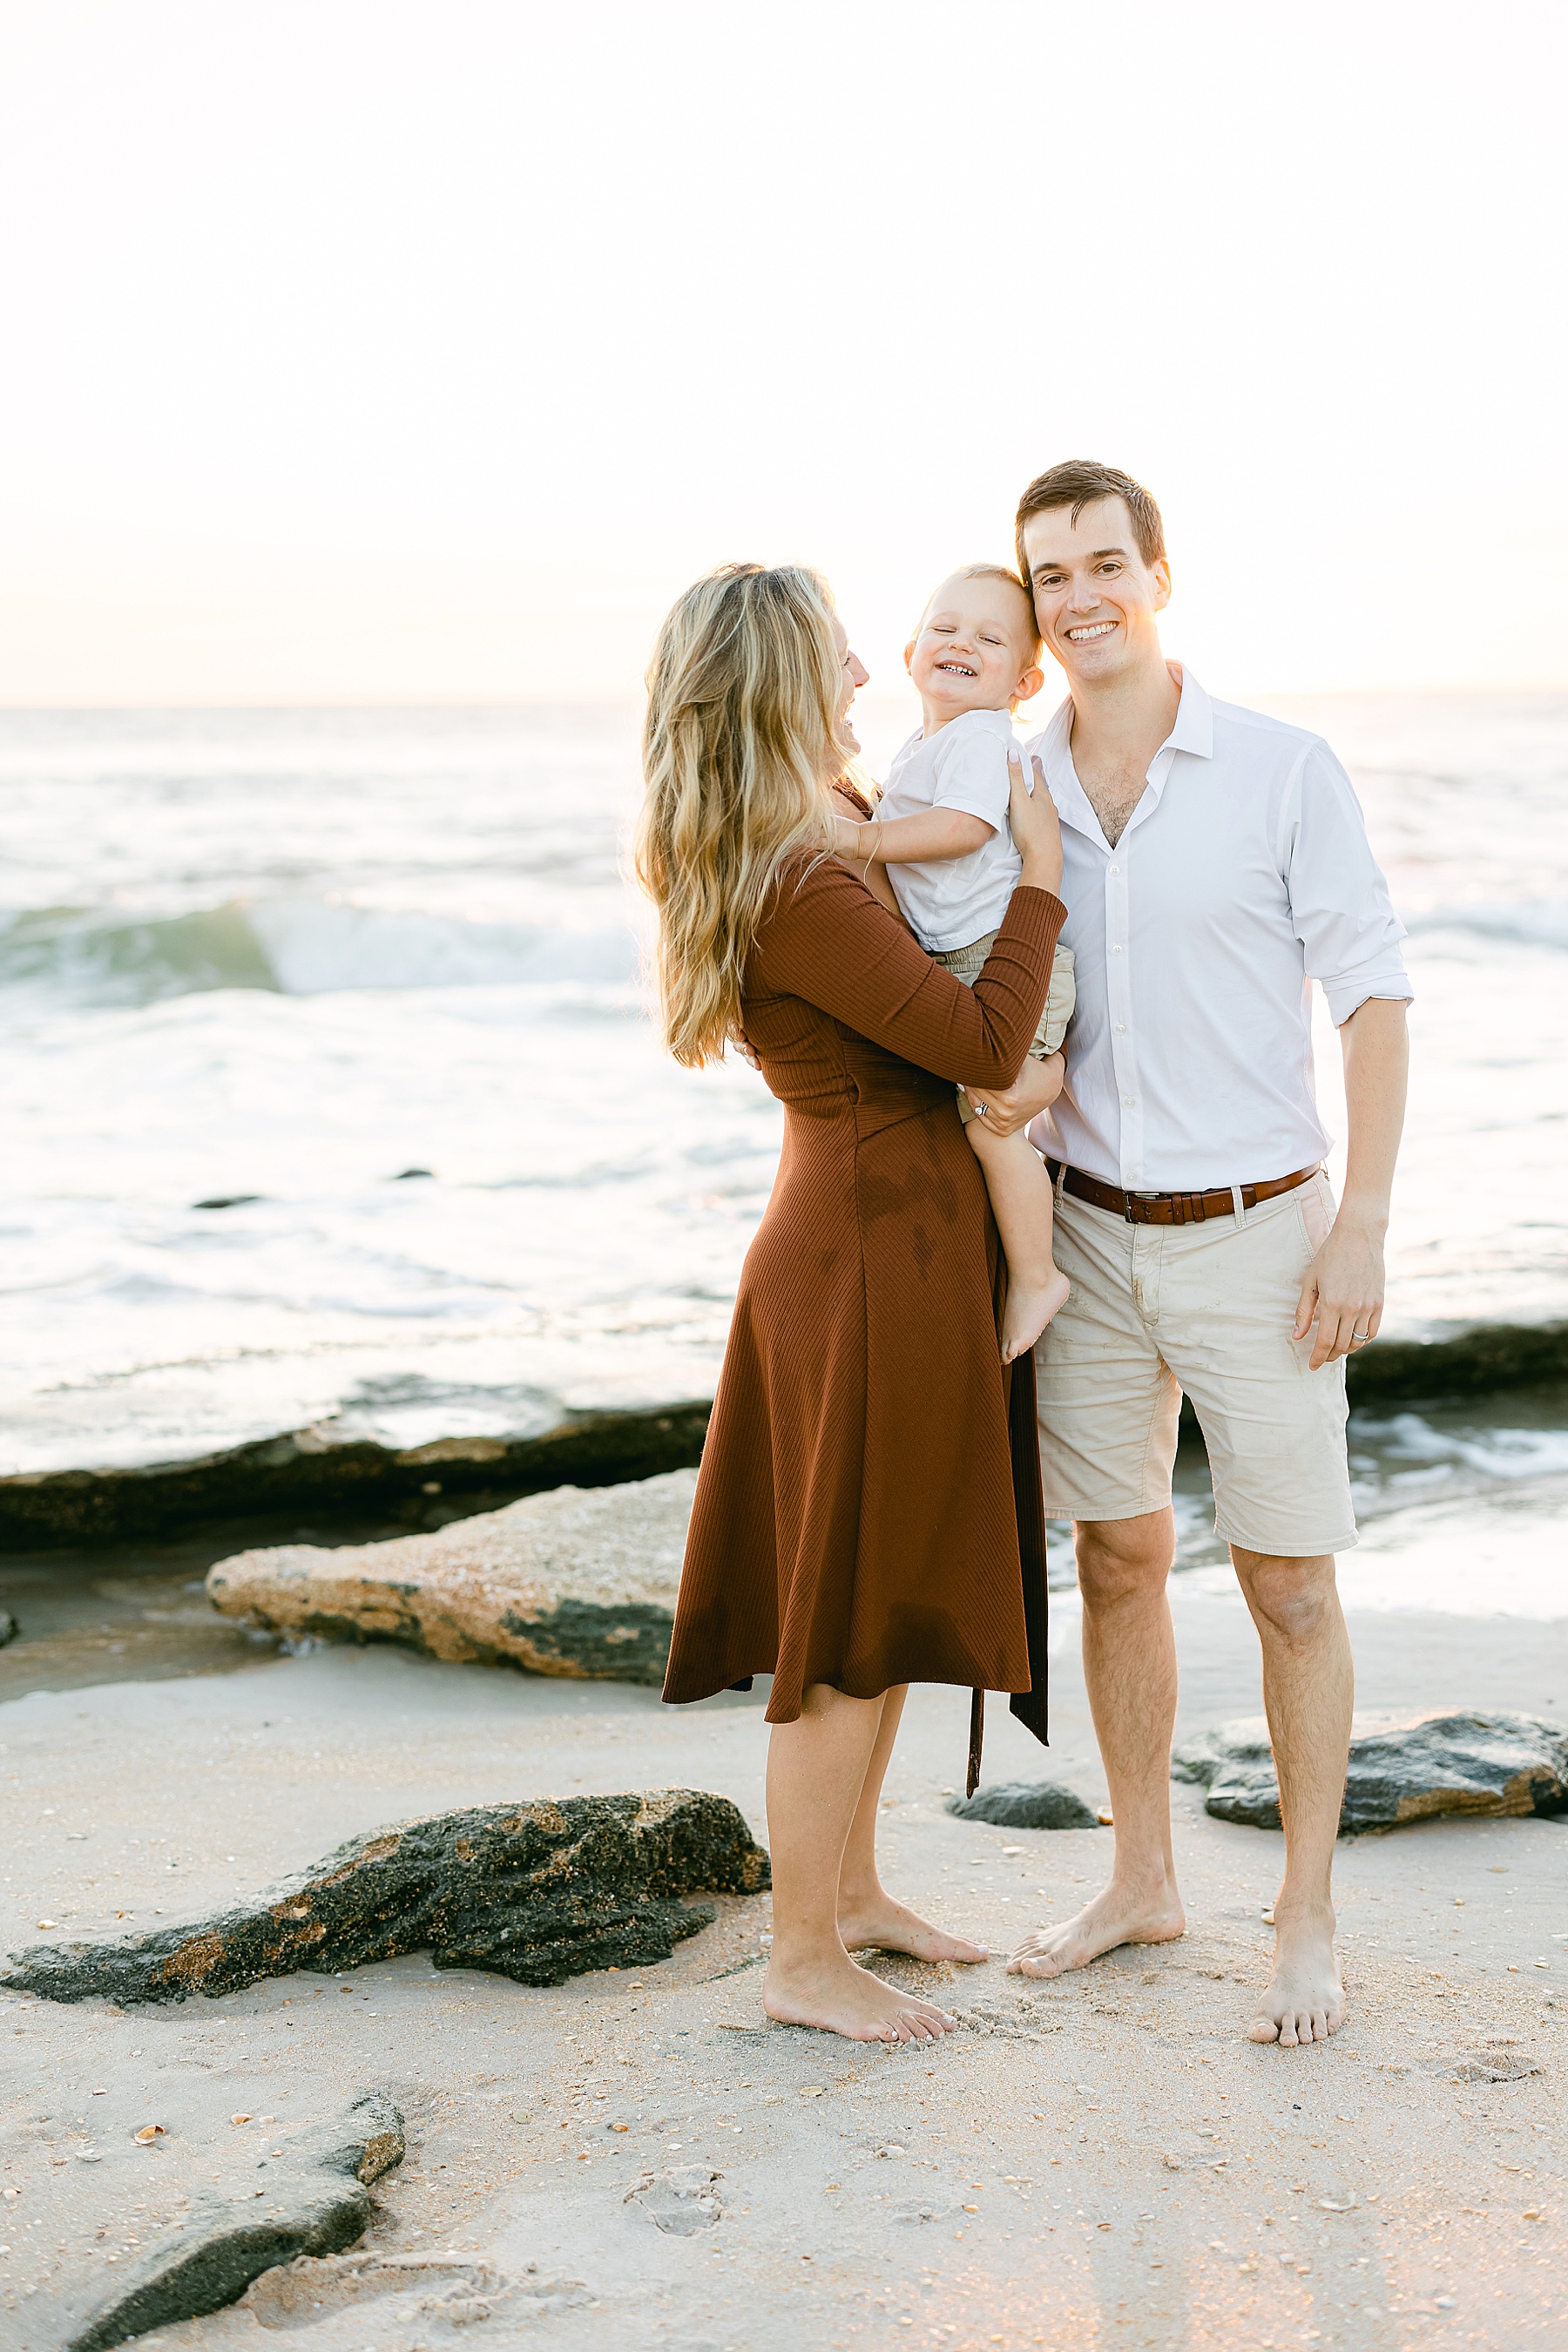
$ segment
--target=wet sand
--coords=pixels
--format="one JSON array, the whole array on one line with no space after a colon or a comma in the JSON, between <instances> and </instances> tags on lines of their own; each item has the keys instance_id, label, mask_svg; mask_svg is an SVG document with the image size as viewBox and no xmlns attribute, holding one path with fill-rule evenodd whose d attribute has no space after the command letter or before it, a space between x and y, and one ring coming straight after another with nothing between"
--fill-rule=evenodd
<instances>
[{"instance_id":1,"label":"wet sand","mask_svg":"<svg viewBox=\"0 0 1568 2352\"><path fill-rule=\"evenodd\" d=\"M362 2090L388 2090L408 2118L408 2157L374 2189L373 2252L489 2257L505 2287L476 2335L413 2291L353 2299L333 2269L287 2315L263 2296L143 2339L174 2352L262 2351L282 2324L302 2352L433 2352L447 2342L638 2347L941 2346L1391 2347L1441 2335L1486 2347L1561 2344L1568 2334L1568 2136L1560 2082L1568 2049L1567 1824L1436 1822L1342 1846L1337 1871L1351 2018L1331 2044L1289 2053L1242 2039L1254 1992L1265 1982L1279 1838L1208 1821L1197 1789L1173 1789L1190 1934L1178 1946L1121 1952L1057 1985L901 1964L965 2020L941 2047L886 2052L764 2025L757 2000L768 1900L734 1901L664 1965L541 1991L408 1958L336 1981L303 1976L218 2000L129 2013L0 1997L0 2180L21 2190L0 2213L0 2333L21 2347L64 2266L116 2263L176 2221L205 2179L234 2172L228 2112L273 2116L292 2130ZM763 1834L761 1695L672 1713L650 1691L444 1666L393 1650L330 1650L174 1680L40 1691L0 1706L0 1780L8 1801L0 1919L5 1945L99 1937L215 1909L382 1822L467 1802L683 1783L731 1795ZM1025 1833L952 1821L941 1801L963 1771L963 1695L917 1691L887 1787L885 1873L896 1893L1005 1950L1026 1927L1076 1907L1105 1868L1110 1832ZM1568 1716L1568 1625L1370 1612L1352 1621L1366 1708L1467 1703ZM1076 1661L1075 1604L1058 1596L1050 1755L992 1704L985 1777L1059 1777L1094 1805L1105 1797ZM1257 1651L1240 1602L1175 1588L1186 1727L1258 1709ZM712 2221L668 2235L628 2192L646 2178L695 2165L712 2170ZM70 2158L163 2122L157 2147L95 2208ZM1457 2079L1457 2069L1489 2049L1542 2070L1499 2084Z\"/></svg>"}]
</instances>

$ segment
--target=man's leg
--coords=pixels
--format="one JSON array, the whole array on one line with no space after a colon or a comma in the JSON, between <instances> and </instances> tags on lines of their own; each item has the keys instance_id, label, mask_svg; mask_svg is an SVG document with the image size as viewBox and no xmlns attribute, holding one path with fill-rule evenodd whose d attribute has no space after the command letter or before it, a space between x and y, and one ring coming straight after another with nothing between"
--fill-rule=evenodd
<instances>
[{"instance_id":1,"label":"man's leg","mask_svg":"<svg viewBox=\"0 0 1568 2352\"><path fill-rule=\"evenodd\" d=\"M1292 1558L1253 1552L1232 1544L1232 1559L1262 1644L1264 1699L1279 1779L1286 1856L1284 1874L1275 1906L1276 1951L1273 1976L1249 2031L1252 2040L1289 2045L1328 2038L1343 2020L1343 1995L1334 1955L1331 1868L1344 1792L1353 1698L1353 1667L1348 1636L1335 1586L1333 1557Z\"/></svg>"},{"instance_id":2,"label":"man's leg","mask_svg":"<svg viewBox=\"0 0 1568 2352\"><path fill-rule=\"evenodd\" d=\"M1183 1934L1185 1922L1174 1874L1170 1816L1170 1760L1177 1688L1175 1649L1166 1585L1174 1549L1173 1517L1170 1507L1133 1518L1079 1525L1076 1533L1086 1684L1112 1802L1116 1835L1112 1875L1106 1888L1065 1925L1037 1931L1022 1942L1008 1963L1009 1972L1048 1978L1071 1969L1121 1944L1171 1939Z\"/></svg>"}]
</instances>

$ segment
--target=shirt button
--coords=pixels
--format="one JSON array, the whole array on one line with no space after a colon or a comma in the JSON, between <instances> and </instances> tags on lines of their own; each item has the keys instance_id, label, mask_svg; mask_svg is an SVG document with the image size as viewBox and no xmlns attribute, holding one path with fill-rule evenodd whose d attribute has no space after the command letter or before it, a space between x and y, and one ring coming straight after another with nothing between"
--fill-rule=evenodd
<instances>
[{"instance_id":1,"label":"shirt button","mask_svg":"<svg viewBox=\"0 0 1568 2352\"><path fill-rule=\"evenodd\" d=\"M1115 1034L1119 1035L1122 1035L1126 1034L1126 1024L1119 1023L1115 1024Z\"/></svg>"},{"instance_id":2,"label":"shirt button","mask_svg":"<svg viewBox=\"0 0 1568 2352\"><path fill-rule=\"evenodd\" d=\"M1110 953L1114 956L1121 953L1122 950L1121 945L1112 945L1110 950Z\"/></svg>"},{"instance_id":3,"label":"shirt button","mask_svg":"<svg viewBox=\"0 0 1568 2352\"><path fill-rule=\"evenodd\" d=\"M1130 1094L1123 1097L1123 1102L1125 1106L1130 1108L1134 1107L1136 1098Z\"/></svg>"},{"instance_id":4,"label":"shirt button","mask_svg":"<svg viewBox=\"0 0 1568 2352\"><path fill-rule=\"evenodd\" d=\"M1112 876L1119 876L1121 871L1119 865L1113 864L1109 866L1108 872Z\"/></svg>"}]
</instances>

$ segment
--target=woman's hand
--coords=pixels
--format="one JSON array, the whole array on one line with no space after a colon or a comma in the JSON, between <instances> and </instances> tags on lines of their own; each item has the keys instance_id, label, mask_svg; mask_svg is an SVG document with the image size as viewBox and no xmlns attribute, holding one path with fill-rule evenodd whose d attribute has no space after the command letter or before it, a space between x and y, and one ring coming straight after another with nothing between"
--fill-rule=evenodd
<instances>
[{"instance_id":1,"label":"woman's hand","mask_svg":"<svg viewBox=\"0 0 1568 2352\"><path fill-rule=\"evenodd\" d=\"M1062 878L1063 856L1059 825L1054 803L1045 784L1042 764L1037 755L1032 757L1033 783L1026 783L1022 757L1016 747L1009 751L1010 820L1013 839L1023 863L1021 884L1058 894Z\"/></svg>"},{"instance_id":2,"label":"woman's hand","mask_svg":"<svg viewBox=\"0 0 1568 2352\"><path fill-rule=\"evenodd\" d=\"M731 1033L728 1042L754 1071L761 1071L761 1062L753 1047L743 1031L737 1030Z\"/></svg>"},{"instance_id":3,"label":"woman's hand","mask_svg":"<svg viewBox=\"0 0 1568 2352\"><path fill-rule=\"evenodd\" d=\"M977 1111L983 1108L986 1130L1004 1139L1020 1130L1055 1101L1065 1081L1065 1058L1059 1051L1043 1062L1030 1058L1014 1087L1002 1090L966 1088L965 1092Z\"/></svg>"}]
</instances>

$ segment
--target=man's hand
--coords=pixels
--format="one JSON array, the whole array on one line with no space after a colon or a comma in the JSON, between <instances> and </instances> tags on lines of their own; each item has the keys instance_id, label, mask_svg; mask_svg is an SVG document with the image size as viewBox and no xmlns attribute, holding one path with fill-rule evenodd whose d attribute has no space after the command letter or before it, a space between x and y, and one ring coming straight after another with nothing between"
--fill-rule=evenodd
<instances>
[{"instance_id":1,"label":"man's hand","mask_svg":"<svg viewBox=\"0 0 1568 2352\"><path fill-rule=\"evenodd\" d=\"M1384 1234L1382 1222L1357 1217L1342 1207L1327 1238L1309 1269L1302 1285L1293 1336L1300 1342L1316 1321L1317 1332L1309 1368L1314 1370L1340 1359L1376 1336L1382 1318L1384 1297Z\"/></svg>"},{"instance_id":2,"label":"man's hand","mask_svg":"<svg viewBox=\"0 0 1568 2352\"><path fill-rule=\"evenodd\" d=\"M965 1088L970 1102L983 1115L989 1132L1005 1139L1025 1127L1057 1099L1065 1079L1065 1058L1059 1051L1045 1061L1027 1060L1018 1079L1007 1089Z\"/></svg>"},{"instance_id":3,"label":"man's hand","mask_svg":"<svg viewBox=\"0 0 1568 2352\"><path fill-rule=\"evenodd\" d=\"M1302 1340L1316 1320L1317 1331L1310 1368L1315 1370L1367 1343L1380 1329L1384 1297L1384 1239L1405 1107L1408 1058L1405 1003L1396 999L1366 999L1340 1026L1347 1102L1347 1160L1344 1197L1331 1230L1303 1280L1293 1337Z\"/></svg>"}]
</instances>

